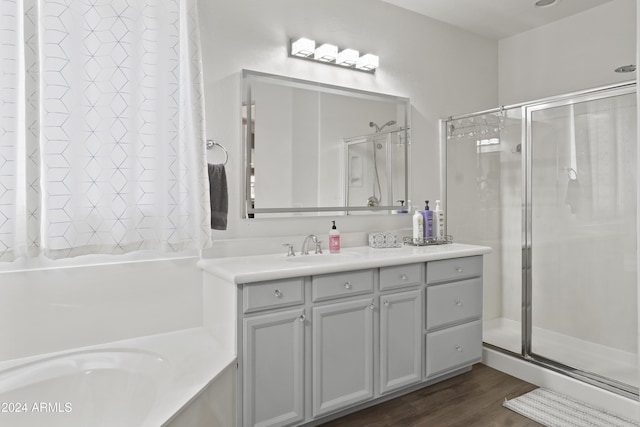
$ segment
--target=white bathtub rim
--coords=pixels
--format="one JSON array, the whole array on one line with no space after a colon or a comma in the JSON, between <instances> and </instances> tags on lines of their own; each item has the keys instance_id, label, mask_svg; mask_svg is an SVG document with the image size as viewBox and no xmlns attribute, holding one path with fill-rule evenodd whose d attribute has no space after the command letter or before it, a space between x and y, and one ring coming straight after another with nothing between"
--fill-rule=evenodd
<instances>
[{"instance_id":1,"label":"white bathtub rim","mask_svg":"<svg viewBox=\"0 0 640 427\"><path fill-rule=\"evenodd\" d=\"M97 350L82 350L62 353L55 356L45 357L9 368L0 371L0 395L19 387L29 386L41 381L54 379L67 375L73 375L91 370L108 369L115 369L135 373L142 373L154 379L161 379L169 375L171 367L167 360L157 353L144 350L128 348L108 348ZM103 362L96 363L91 357L96 355L115 356L125 354L130 358L136 358L145 357L144 361L135 361L136 368L142 367L142 372L129 364L107 364ZM162 373L158 372L158 366L139 362L147 362L150 358L163 365L161 369L166 371ZM76 362L84 359L83 365L64 363L72 360ZM163 380L158 382L163 385ZM55 365L53 370L51 365Z\"/></svg>"},{"instance_id":2,"label":"white bathtub rim","mask_svg":"<svg viewBox=\"0 0 640 427\"><path fill-rule=\"evenodd\" d=\"M171 366L172 377L162 387L162 392L158 397L141 427L157 427L165 424L185 407L213 381L230 363L235 363L236 357L233 349L221 348L204 327L198 327L160 334L135 338L34 356L0 362L0 374L27 365L80 353L112 351L132 351L158 355L167 361Z\"/></svg>"}]
</instances>

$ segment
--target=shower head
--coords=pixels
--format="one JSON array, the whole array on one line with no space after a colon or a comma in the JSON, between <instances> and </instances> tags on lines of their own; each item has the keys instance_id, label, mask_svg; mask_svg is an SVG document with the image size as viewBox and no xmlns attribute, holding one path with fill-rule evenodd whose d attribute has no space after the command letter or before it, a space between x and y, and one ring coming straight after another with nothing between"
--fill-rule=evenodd
<instances>
[{"instance_id":1,"label":"shower head","mask_svg":"<svg viewBox=\"0 0 640 427\"><path fill-rule=\"evenodd\" d=\"M376 123L371 121L369 124L370 127L375 127L376 131L376 132L380 132L383 129L388 126L395 125L397 122L395 120L391 120L381 126L378 126Z\"/></svg>"},{"instance_id":2,"label":"shower head","mask_svg":"<svg viewBox=\"0 0 640 427\"><path fill-rule=\"evenodd\" d=\"M389 121L383 125L380 129L381 130L386 127L389 126L395 125L396 123L396 121L394 120L390 120L392 121Z\"/></svg>"},{"instance_id":3,"label":"shower head","mask_svg":"<svg viewBox=\"0 0 640 427\"><path fill-rule=\"evenodd\" d=\"M618 73L626 73L635 72L636 70L636 66L632 64L628 65L627 65L616 68L614 71Z\"/></svg>"}]
</instances>

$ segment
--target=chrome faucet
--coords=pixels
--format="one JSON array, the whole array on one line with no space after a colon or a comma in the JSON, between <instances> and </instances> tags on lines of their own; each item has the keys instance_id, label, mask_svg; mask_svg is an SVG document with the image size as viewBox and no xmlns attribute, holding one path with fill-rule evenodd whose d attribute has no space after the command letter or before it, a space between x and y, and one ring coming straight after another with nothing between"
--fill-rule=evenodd
<instances>
[{"instance_id":1,"label":"chrome faucet","mask_svg":"<svg viewBox=\"0 0 640 427\"><path fill-rule=\"evenodd\" d=\"M295 256L295 253L293 248L293 244L286 243L282 245L285 246L289 249L288 250L287 256Z\"/></svg>"},{"instance_id":2,"label":"chrome faucet","mask_svg":"<svg viewBox=\"0 0 640 427\"><path fill-rule=\"evenodd\" d=\"M316 236L312 234L307 236L306 236L302 245L301 250L301 255L307 255L309 254L308 249L308 245L310 239L315 245L315 254L322 254L321 244L322 242L318 240Z\"/></svg>"}]
</instances>

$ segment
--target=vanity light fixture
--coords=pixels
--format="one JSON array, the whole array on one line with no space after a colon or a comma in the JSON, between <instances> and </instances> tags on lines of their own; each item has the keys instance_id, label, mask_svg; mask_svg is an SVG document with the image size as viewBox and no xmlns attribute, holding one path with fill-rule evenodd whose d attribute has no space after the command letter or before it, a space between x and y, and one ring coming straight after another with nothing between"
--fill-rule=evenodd
<instances>
[{"instance_id":1,"label":"vanity light fixture","mask_svg":"<svg viewBox=\"0 0 640 427\"><path fill-rule=\"evenodd\" d=\"M336 61L338 54L338 47L327 43L325 43L315 49L314 58L315 60L323 62L329 62Z\"/></svg>"},{"instance_id":2,"label":"vanity light fixture","mask_svg":"<svg viewBox=\"0 0 640 427\"><path fill-rule=\"evenodd\" d=\"M359 53L357 50L353 49L346 48L346 49L341 50L337 57L336 64L349 67L355 66L357 61L359 57Z\"/></svg>"},{"instance_id":3,"label":"vanity light fixture","mask_svg":"<svg viewBox=\"0 0 640 427\"><path fill-rule=\"evenodd\" d=\"M372 73L379 67L379 58L377 55L367 54L360 56L359 51L351 48L340 49L335 45L327 43L321 43L316 49L316 41L307 38L291 39L291 45L290 56L302 59L311 60L350 69Z\"/></svg>"},{"instance_id":4,"label":"vanity light fixture","mask_svg":"<svg viewBox=\"0 0 640 427\"><path fill-rule=\"evenodd\" d=\"M366 54L357 59L356 66L357 70L358 69L369 71L375 70L379 65L379 57L375 55L371 54Z\"/></svg>"},{"instance_id":5,"label":"vanity light fixture","mask_svg":"<svg viewBox=\"0 0 640 427\"><path fill-rule=\"evenodd\" d=\"M292 42L291 47L291 55L294 56L301 57L305 58L310 56L315 53L315 41L305 38L300 38L297 40Z\"/></svg>"}]
</instances>

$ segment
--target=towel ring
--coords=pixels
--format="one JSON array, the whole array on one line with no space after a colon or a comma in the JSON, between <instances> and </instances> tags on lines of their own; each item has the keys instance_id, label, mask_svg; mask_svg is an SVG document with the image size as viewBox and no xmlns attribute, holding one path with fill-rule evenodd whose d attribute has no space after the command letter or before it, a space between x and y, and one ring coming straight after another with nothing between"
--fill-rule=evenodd
<instances>
[{"instance_id":1,"label":"towel ring","mask_svg":"<svg viewBox=\"0 0 640 427\"><path fill-rule=\"evenodd\" d=\"M210 140L206 140L206 149L209 150L213 149L214 145L222 149L224 153L225 157L222 165L226 165L229 157L228 152L224 146L218 142L208 139Z\"/></svg>"}]
</instances>

